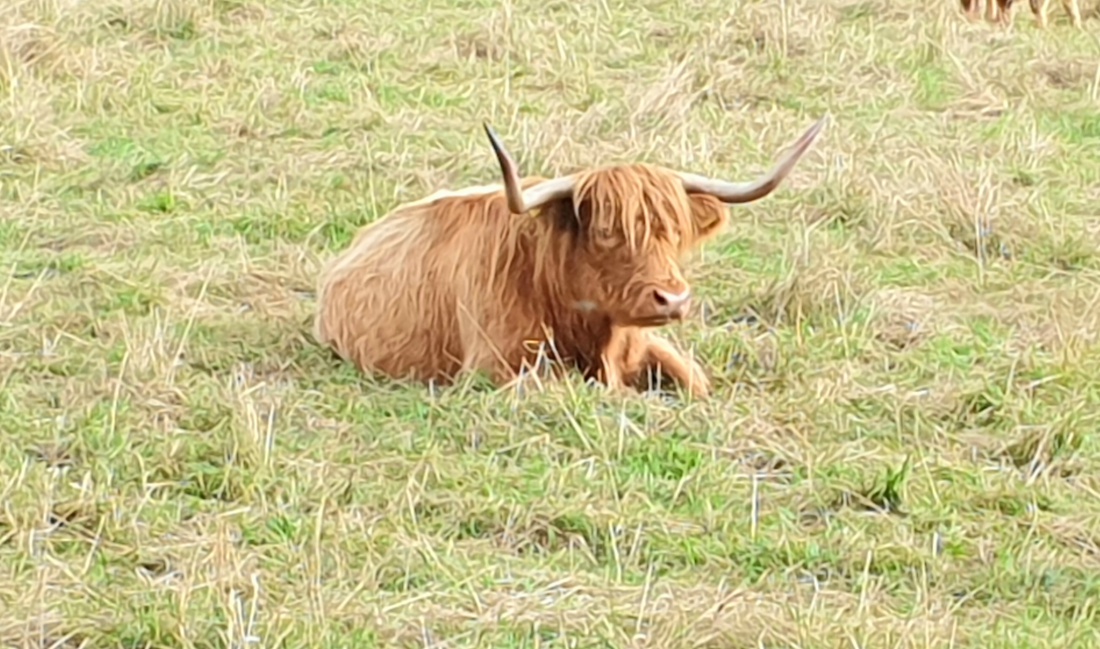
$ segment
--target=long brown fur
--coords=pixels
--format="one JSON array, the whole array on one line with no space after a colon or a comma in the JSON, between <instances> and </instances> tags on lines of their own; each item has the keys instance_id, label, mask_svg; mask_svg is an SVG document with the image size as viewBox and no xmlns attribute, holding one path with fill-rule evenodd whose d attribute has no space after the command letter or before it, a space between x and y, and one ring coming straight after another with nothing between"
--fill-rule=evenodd
<instances>
[{"instance_id":1,"label":"long brown fur","mask_svg":"<svg viewBox=\"0 0 1100 649\"><path fill-rule=\"evenodd\" d=\"M679 178L666 169L647 165L625 165L580 173L573 198L554 201L522 217L510 214L501 185L438 193L421 201L401 205L380 220L361 229L348 249L327 263L320 276L314 336L363 371L446 384L465 371L485 371L499 385L537 362L540 351L616 389L635 384L652 368L676 380L698 398L709 394L708 380L701 367L647 327L628 324L655 287L675 294L687 289L679 258L727 224L728 208L710 195L685 193ZM526 189L543 179L528 176L522 183Z\"/></svg>"}]
</instances>

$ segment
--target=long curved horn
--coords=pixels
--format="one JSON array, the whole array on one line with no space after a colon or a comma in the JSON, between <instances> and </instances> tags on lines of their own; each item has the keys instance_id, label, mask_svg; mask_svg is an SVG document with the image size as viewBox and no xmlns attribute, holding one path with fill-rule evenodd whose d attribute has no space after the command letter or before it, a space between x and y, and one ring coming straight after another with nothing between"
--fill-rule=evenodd
<instances>
[{"instance_id":1,"label":"long curved horn","mask_svg":"<svg viewBox=\"0 0 1100 649\"><path fill-rule=\"evenodd\" d=\"M524 214L550 201L572 195L575 180L570 176L560 177L545 181L522 192L517 166L513 159L504 147L494 129L487 123L482 124L500 165L509 209L514 214Z\"/></svg>"},{"instance_id":2,"label":"long curved horn","mask_svg":"<svg viewBox=\"0 0 1100 649\"><path fill-rule=\"evenodd\" d=\"M727 204L746 203L760 199L773 192L790 172L802 156L814 143L827 122L828 113L811 126L795 143L779 162L763 176L751 182L731 182L683 172L679 174L686 192L708 194Z\"/></svg>"}]
</instances>

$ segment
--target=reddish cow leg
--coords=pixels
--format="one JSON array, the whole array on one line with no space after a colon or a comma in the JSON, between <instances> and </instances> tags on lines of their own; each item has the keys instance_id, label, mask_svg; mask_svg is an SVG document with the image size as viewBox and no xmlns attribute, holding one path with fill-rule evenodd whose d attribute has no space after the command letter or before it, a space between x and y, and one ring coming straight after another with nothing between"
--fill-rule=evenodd
<instances>
[{"instance_id":1,"label":"reddish cow leg","mask_svg":"<svg viewBox=\"0 0 1100 649\"><path fill-rule=\"evenodd\" d=\"M961 0L961 2L964 12L965 17L972 22L977 21L980 17L980 4L981 0Z\"/></svg>"},{"instance_id":2,"label":"reddish cow leg","mask_svg":"<svg viewBox=\"0 0 1100 649\"><path fill-rule=\"evenodd\" d=\"M646 370L656 370L665 377L670 378L692 394L694 398L706 398L710 391L709 380L699 364L687 358L665 339L641 329L631 328L620 328L613 331L602 355L602 379L610 390L619 391L629 386L635 386Z\"/></svg>"},{"instance_id":3,"label":"reddish cow leg","mask_svg":"<svg viewBox=\"0 0 1100 649\"><path fill-rule=\"evenodd\" d=\"M611 392L622 392L632 383L644 364L647 342L640 334L638 330L630 328L616 328L612 330L610 338L601 354L601 380Z\"/></svg>"},{"instance_id":4,"label":"reddish cow leg","mask_svg":"<svg viewBox=\"0 0 1100 649\"><path fill-rule=\"evenodd\" d=\"M601 375L602 381L608 391L615 393L624 392L626 387L621 366L617 361L606 356L601 359L603 364Z\"/></svg>"},{"instance_id":5,"label":"reddish cow leg","mask_svg":"<svg viewBox=\"0 0 1100 649\"><path fill-rule=\"evenodd\" d=\"M1030 0L1030 5L1036 19L1037 24L1041 27L1046 27L1048 23L1047 13L1049 9L1050 0ZM1062 5L1066 11L1070 18L1072 25L1077 28L1081 27L1081 15L1078 0L1062 0Z\"/></svg>"},{"instance_id":6,"label":"reddish cow leg","mask_svg":"<svg viewBox=\"0 0 1100 649\"><path fill-rule=\"evenodd\" d=\"M992 22L999 22L1000 18L1000 4L1001 0L986 0L986 9L985 16L987 21Z\"/></svg>"},{"instance_id":7,"label":"reddish cow leg","mask_svg":"<svg viewBox=\"0 0 1100 649\"><path fill-rule=\"evenodd\" d=\"M1063 0L1063 5L1070 16L1072 25L1076 28L1080 28L1082 25L1082 19L1079 4L1079 0Z\"/></svg>"},{"instance_id":8,"label":"reddish cow leg","mask_svg":"<svg viewBox=\"0 0 1100 649\"><path fill-rule=\"evenodd\" d=\"M689 391L694 398L699 399L708 397L710 393L710 383L702 367L695 361L687 358L668 341L656 335L648 335L647 361L650 366L676 381L684 388Z\"/></svg>"},{"instance_id":9,"label":"reddish cow leg","mask_svg":"<svg viewBox=\"0 0 1100 649\"><path fill-rule=\"evenodd\" d=\"M1046 27L1047 21L1047 12L1048 4L1047 0L1029 0L1030 9L1034 15L1037 25L1041 28Z\"/></svg>"}]
</instances>

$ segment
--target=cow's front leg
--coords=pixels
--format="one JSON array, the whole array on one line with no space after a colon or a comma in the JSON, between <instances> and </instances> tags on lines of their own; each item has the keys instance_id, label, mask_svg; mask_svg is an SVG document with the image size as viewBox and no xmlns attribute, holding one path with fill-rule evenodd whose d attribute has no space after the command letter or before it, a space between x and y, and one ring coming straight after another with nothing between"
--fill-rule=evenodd
<instances>
[{"instance_id":1,"label":"cow's front leg","mask_svg":"<svg viewBox=\"0 0 1100 649\"><path fill-rule=\"evenodd\" d=\"M698 363L682 354L672 343L656 335L650 334L647 341L646 352L646 362L649 368L656 370L660 373L671 378L687 390L695 399L702 399L708 397L710 393L710 383L703 369Z\"/></svg>"},{"instance_id":2,"label":"cow's front leg","mask_svg":"<svg viewBox=\"0 0 1100 649\"><path fill-rule=\"evenodd\" d=\"M606 389L610 392L615 393L619 393L624 391L626 387L621 366L617 360L606 355L601 358L601 381Z\"/></svg>"},{"instance_id":3,"label":"cow's front leg","mask_svg":"<svg viewBox=\"0 0 1100 649\"><path fill-rule=\"evenodd\" d=\"M647 342L642 333L636 329L623 327L613 329L607 342L600 354L600 377L607 389L613 392L621 392L634 382L645 361L646 356Z\"/></svg>"}]
</instances>

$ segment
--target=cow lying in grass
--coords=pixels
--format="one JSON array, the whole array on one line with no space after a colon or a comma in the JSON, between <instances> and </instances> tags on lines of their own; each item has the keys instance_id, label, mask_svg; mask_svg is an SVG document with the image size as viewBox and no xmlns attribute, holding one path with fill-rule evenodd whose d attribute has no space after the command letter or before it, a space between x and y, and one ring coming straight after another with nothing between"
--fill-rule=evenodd
<instances>
[{"instance_id":1,"label":"cow lying in grass","mask_svg":"<svg viewBox=\"0 0 1100 649\"><path fill-rule=\"evenodd\" d=\"M673 378L697 398L709 395L708 379L700 366L652 331L654 327L684 318L690 299L690 286L681 273L680 257L716 233L728 222L727 205L756 201L773 192L817 138L825 123L824 117L811 126L772 169L754 182L734 183L644 164L612 166L554 178L519 177L516 165L490 126L484 127L501 168L503 184L440 192L397 208L379 220L362 228L348 248L325 265L320 278L314 336L364 372L447 384L463 372L483 371L498 385L535 366L541 353L558 367L571 366L614 389L638 385L651 369Z\"/></svg>"}]
</instances>

